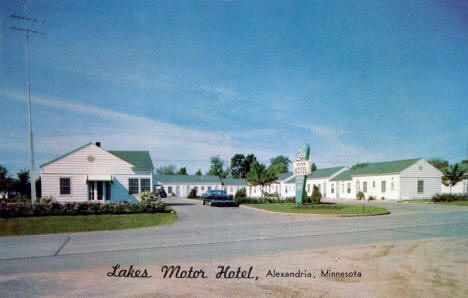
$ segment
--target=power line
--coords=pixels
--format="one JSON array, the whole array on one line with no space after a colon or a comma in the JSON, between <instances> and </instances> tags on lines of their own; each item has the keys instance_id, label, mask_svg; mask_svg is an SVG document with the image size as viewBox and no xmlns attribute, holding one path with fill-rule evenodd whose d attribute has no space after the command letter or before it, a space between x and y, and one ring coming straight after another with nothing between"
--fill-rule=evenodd
<instances>
[{"instance_id":1,"label":"power line","mask_svg":"<svg viewBox=\"0 0 468 298\"><path fill-rule=\"evenodd\" d=\"M15 31L25 32L26 52L26 65L27 81L28 103L28 124L29 146L29 154L30 172L29 170L31 185L31 201L34 205L36 198L35 176L34 173L34 160L33 137L32 127L31 108L31 103L30 80L30 71L29 38L29 34L38 34L42 35L46 34L35 29L25 28L21 27L11 26L11 29ZM11 18L40 24L44 23L44 21L32 18L26 16L22 16L14 14L10 14Z\"/></svg>"}]
</instances>

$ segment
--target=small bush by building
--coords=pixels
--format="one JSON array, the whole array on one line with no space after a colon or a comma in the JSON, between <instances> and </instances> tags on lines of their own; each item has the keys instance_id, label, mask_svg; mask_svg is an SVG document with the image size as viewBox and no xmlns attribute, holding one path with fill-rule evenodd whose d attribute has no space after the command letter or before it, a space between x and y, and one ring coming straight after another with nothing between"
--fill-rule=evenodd
<instances>
[{"instance_id":1,"label":"small bush by building","mask_svg":"<svg viewBox=\"0 0 468 298\"><path fill-rule=\"evenodd\" d=\"M234 197L236 199L242 199L247 197L246 189L245 188L241 188L237 190Z\"/></svg>"},{"instance_id":2,"label":"small bush by building","mask_svg":"<svg viewBox=\"0 0 468 298\"><path fill-rule=\"evenodd\" d=\"M376 200L376 197L374 196L369 196L368 199L369 201Z\"/></svg>"},{"instance_id":3,"label":"small bush by building","mask_svg":"<svg viewBox=\"0 0 468 298\"><path fill-rule=\"evenodd\" d=\"M356 198L359 200L361 200L365 198L365 196L363 192L361 191L360 190L357 194Z\"/></svg>"},{"instance_id":4,"label":"small bush by building","mask_svg":"<svg viewBox=\"0 0 468 298\"><path fill-rule=\"evenodd\" d=\"M432 197L432 201L435 202L443 202L462 201L467 201L468 199L468 195L466 194L457 194L444 193L440 194L437 194Z\"/></svg>"},{"instance_id":5,"label":"small bush by building","mask_svg":"<svg viewBox=\"0 0 468 298\"><path fill-rule=\"evenodd\" d=\"M190 191L189 196L188 194L188 198L198 198L197 194L197 190L194 188L193 187Z\"/></svg>"}]
</instances>

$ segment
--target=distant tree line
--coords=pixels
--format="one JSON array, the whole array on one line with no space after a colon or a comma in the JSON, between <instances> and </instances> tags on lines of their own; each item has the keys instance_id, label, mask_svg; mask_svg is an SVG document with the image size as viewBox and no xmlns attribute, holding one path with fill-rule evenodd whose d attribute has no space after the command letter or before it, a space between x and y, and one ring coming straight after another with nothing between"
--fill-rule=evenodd
<instances>
[{"instance_id":1,"label":"distant tree line","mask_svg":"<svg viewBox=\"0 0 468 298\"><path fill-rule=\"evenodd\" d=\"M10 175L8 169L0 164L0 198L7 198L16 197L16 199L26 200L30 200L31 192L31 187L29 174L29 170L21 170L16 173L16 177ZM41 197L41 182L40 177L35 181L36 185L37 197Z\"/></svg>"}]
</instances>

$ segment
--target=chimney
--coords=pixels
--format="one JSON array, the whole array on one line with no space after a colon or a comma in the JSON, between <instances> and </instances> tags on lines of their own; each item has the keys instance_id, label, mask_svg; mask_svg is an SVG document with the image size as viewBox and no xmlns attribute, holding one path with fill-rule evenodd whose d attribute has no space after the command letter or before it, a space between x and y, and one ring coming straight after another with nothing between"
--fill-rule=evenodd
<instances>
[{"instance_id":1,"label":"chimney","mask_svg":"<svg viewBox=\"0 0 468 298\"><path fill-rule=\"evenodd\" d=\"M95 142L95 144L97 147L101 147L101 142Z\"/></svg>"}]
</instances>

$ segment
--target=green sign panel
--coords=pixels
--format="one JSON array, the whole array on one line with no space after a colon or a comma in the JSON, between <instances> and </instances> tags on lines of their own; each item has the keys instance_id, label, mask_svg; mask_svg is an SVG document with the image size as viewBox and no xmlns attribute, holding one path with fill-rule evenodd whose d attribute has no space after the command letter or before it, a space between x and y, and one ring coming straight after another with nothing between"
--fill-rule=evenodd
<instances>
[{"instance_id":1,"label":"green sign panel","mask_svg":"<svg viewBox=\"0 0 468 298\"><path fill-rule=\"evenodd\" d=\"M305 195L306 179L307 176L311 171L309 158L310 148L309 144L305 144L300 147L297 153L295 162L294 163L294 168L293 170L296 177L296 198L295 200L297 204L303 204L303 200Z\"/></svg>"}]
</instances>

